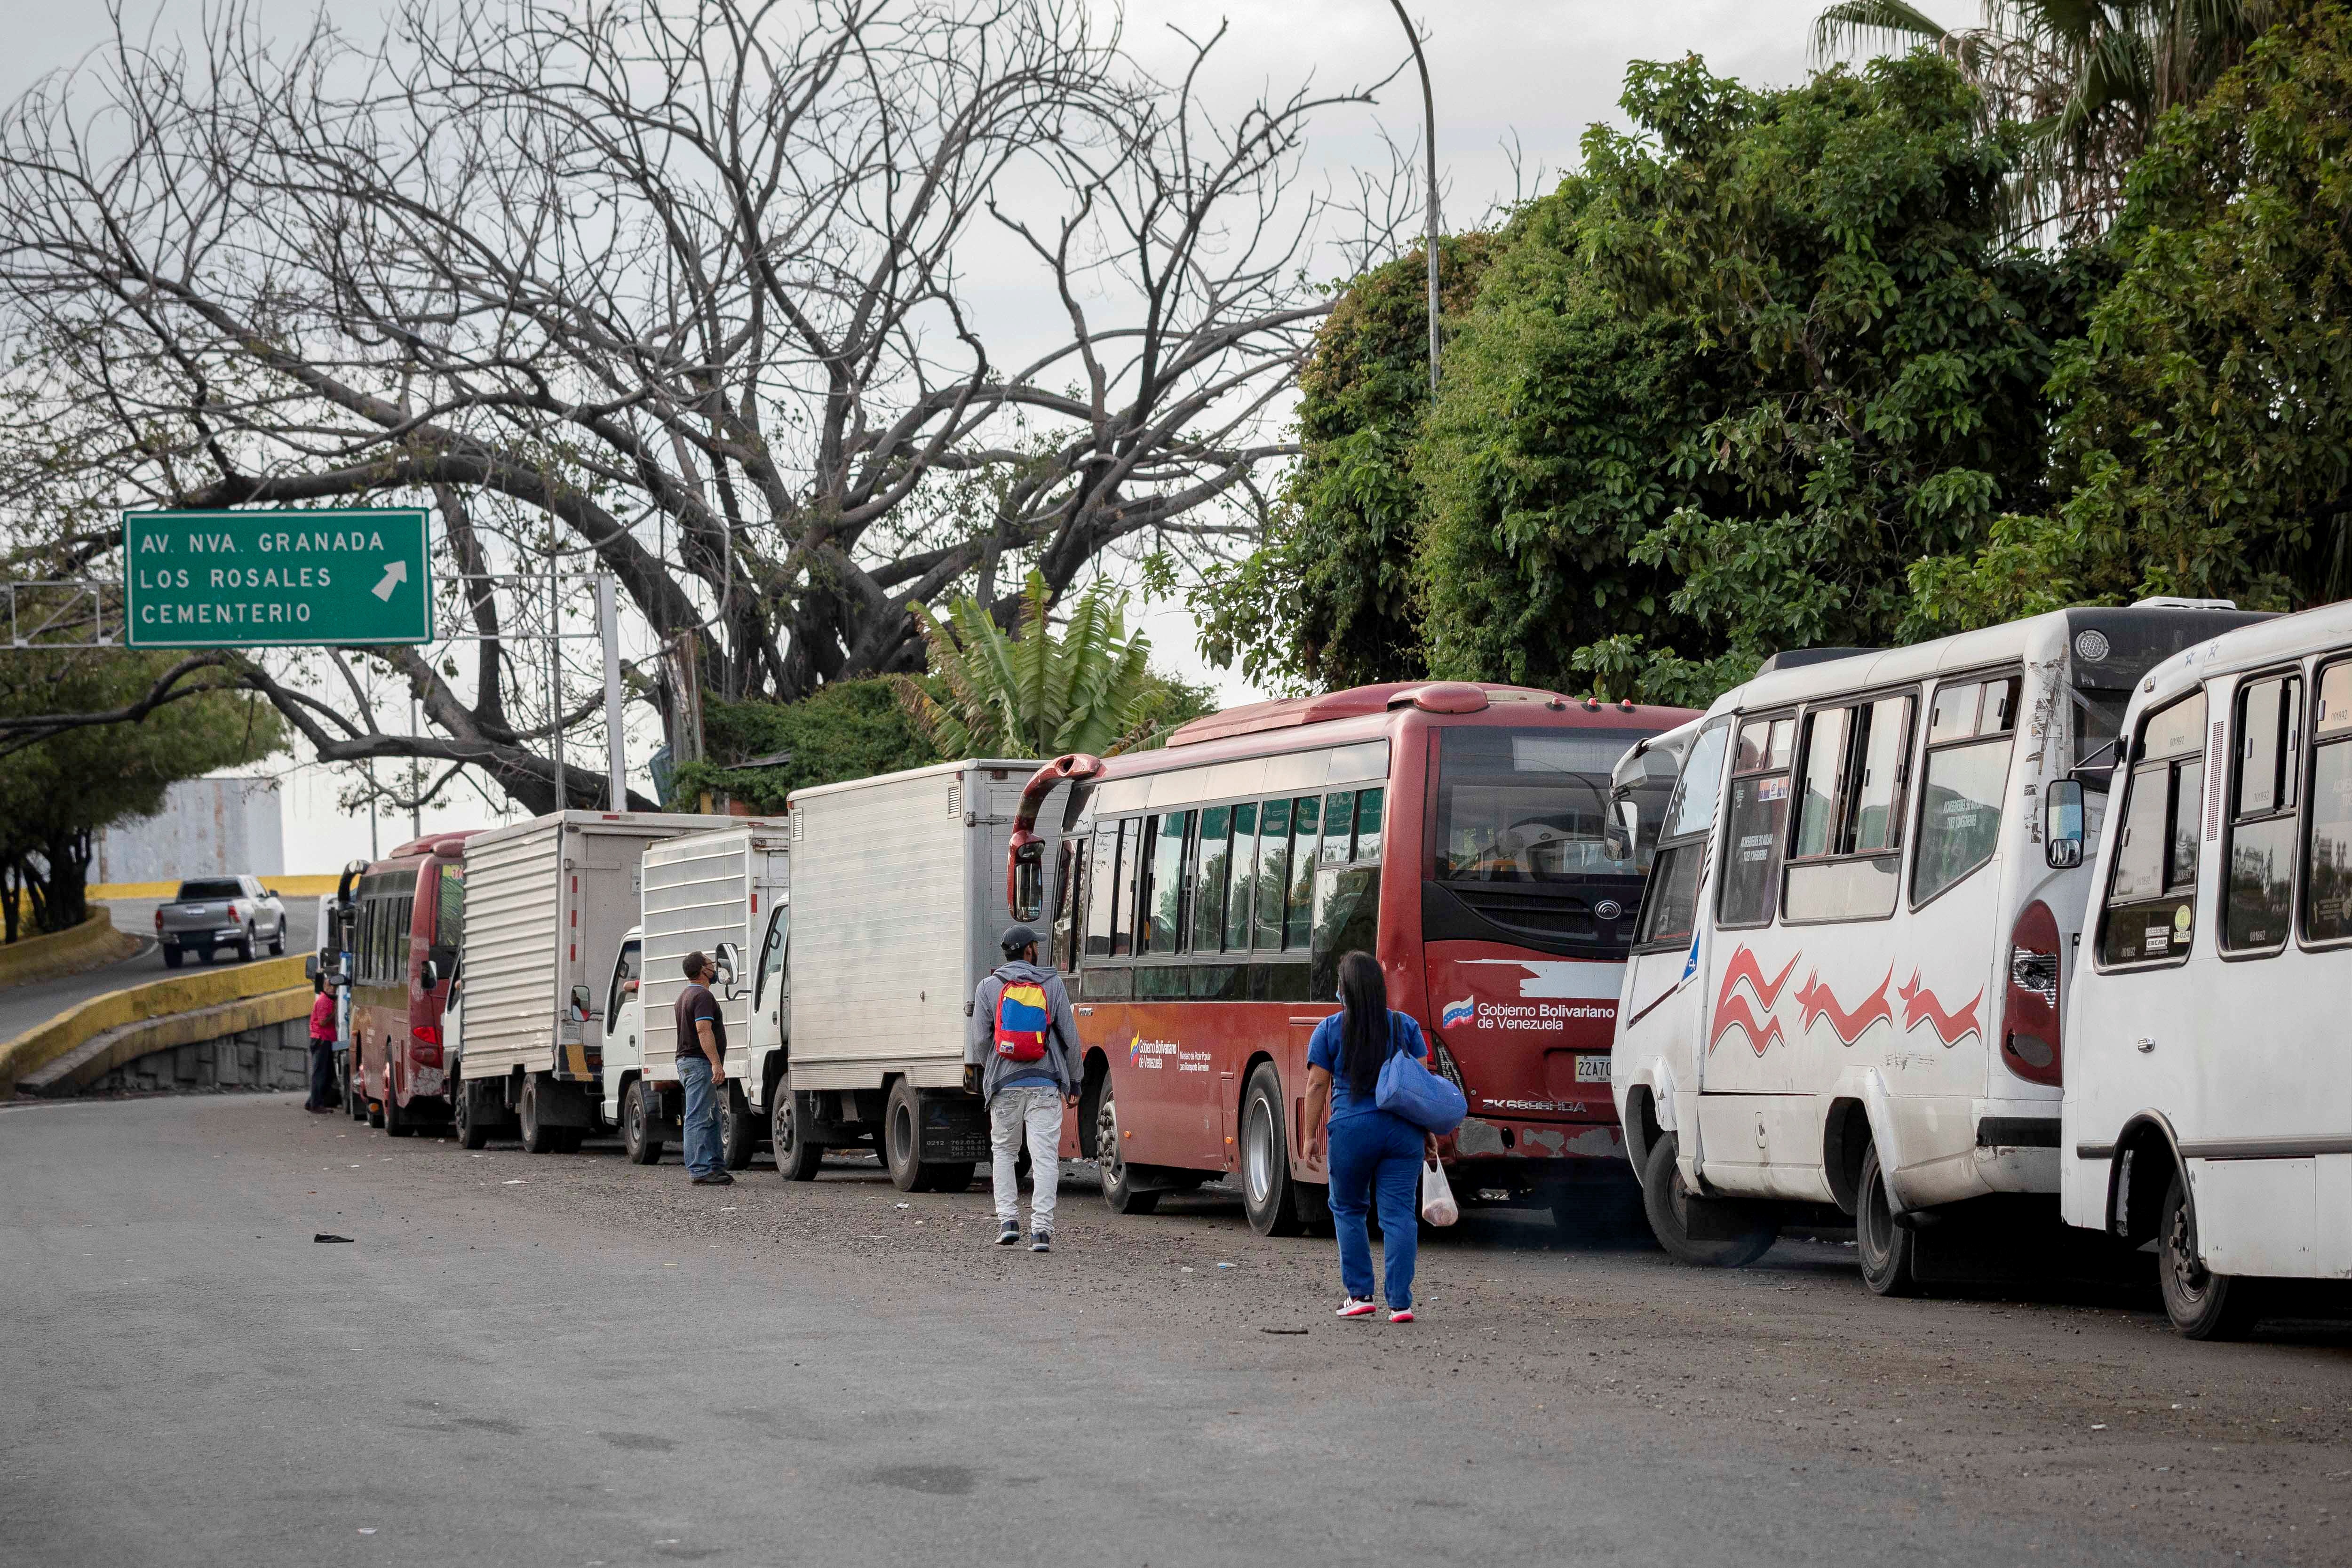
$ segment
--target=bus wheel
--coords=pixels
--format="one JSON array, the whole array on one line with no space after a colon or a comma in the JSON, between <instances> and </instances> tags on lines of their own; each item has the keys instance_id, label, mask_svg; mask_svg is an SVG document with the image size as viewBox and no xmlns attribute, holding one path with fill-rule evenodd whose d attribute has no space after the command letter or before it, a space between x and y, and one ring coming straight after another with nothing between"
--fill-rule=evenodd
<instances>
[{"instance_id":1,"label":"bus wheel","mask_svg":"<svg viewBox=\"0 0 2352 1568\"><path fill-rule=\"evenodd\" d=\"M1149 1215L1156 1209L1160 1194L1158 1190L1138 1191L1132 1181L1133 1174L1124 1159L1114 1096L1108 1080L1100 1090L1095 1133L1095 1148L1105 1201L1114 1212L1129 1215Z\"/></svg>"},{"instance_id":2,"label":"bus wheel","mask_svg":"<svg viewBox=\"0 0 2352 1568\"><path fill-rule=\"evenodd\" d=\"M2163 1199L2158 1224L2158 1282L2168 1315L2179 1333L2192 1340L2241 1338L2252 1325L2260 1310L2256 1280L2211 1273L2205 1268L2200 1258L2194 1220L2183 1178L2176 1172Z\"/></svg>"},{"instance_id":3,"label":"bus wheel","mask_svg":"<svg viewBox=\"0 0 2352 1568\"><path fill-rule=\"evenodd\" d=\"M939 1168L919 1160L919 1094L903 1077L893 1084L885 1105L885 1162L895 1187L903 1192L930 1191Z\"/></svg>"},{"instance_id":4,"label":"bus wheel","mask_svg":"<svg viewBox=\"0 0 2352 1568\"><path fill-rule=\"evenodd\" d=\"M632 1080L624 1090L620 1116L625 1154L629 1163L639 1165L653 1165L660 1161L664 1142L649 1130L650 1114L646 1089L641 1080Z\"/></svg>"},{"instance_id":5,"label":"bus wheel","mask_svg":"<svg viewBox=\"0 0 2352 1568\"><path fill-rule=\"evenodd\" d=\"M525 1152L536 1154L558 1152L559 1141L556 1129L546 1126L541 1118L540 1101L541 1082L536 1074L525 1078L518 1111L521 1146Z\"/></svg>"},{"instance_id":6,"label":"bus wheel","mask_svg":"<svg viewBox=\"0 0 2352 1568\"><path fill-rule=\"evenodd\" d=\"M388 1137L406 1138L414 1135L417 1130L415 1121L397 1102L396 1092L389 1089L383 1101L382 1125Z\"/></svg>"},{"instance_id":7,"label":"bus wheel","mask_svg":"<svg viewBox=\"0 0 2352 1568\"><path fill-rule=\"evenodd\" d=\"M805 1182L814 1180L821 1165L824 1149L812 1141L813 1121L807 1098L779 1084L772 1095L772 1141L780 1176L786 1181ZM877 1147L877 1154L887 1163L887 1151Z\"/></svg>"},{"instance_id":8,"label":"bus wheel","mask_svg":"<svg viewBox=\"0 0 2352 1568\"><path fill-rule=\"evenodd\" d=\"M1864 1281L1876 1295L1905 1298L1918 1292L1916 1270L1917 1240L1916 1232L1896 1223L1874 1142L1866 1148L1861 1171L1855 1219L1857 1256Z\"/></svg>"},{"instance_id":9,"label":"bus wheel","mask_svg":"<svg viewBox=\"0 0 2352 1568\"><path fill-rule=\"evenodd\" d=\"M384 1101L377 1100L367 1100L366 1121L371 1128L383 1129L385 1125Z\"/></svg>"},{"instance_id":10,"label":"bus wheel","mask_svg":"<svg viewBox=\"0 0 2352 1568\"><path fill-rule=\"evenodd\" d=\"M1748 1221L1727 1238L1695 1238L1690 1232L1693 1203L1708 1203L1692 1194L1678 1172L1678 1138L1668 1132L1654 1142L1643 1180L1644 1208L1653 1231L1662 1247L1679 1261L1701 1267L1741 1268L1760 1257L1777 1238L1778 1226L1766 1212L1731 1204L1709 1205L1710 1208L1719 1207L1726 1215Z\"/></svg>"},{"instance_id":11,"label":"bus wheel","mask_svg":"<svg viewBox=\"0 0 2352 1568\"><path fill-rule=\"evenodd\" d=\"M727 1171L740 1171L749 1167L756 1152L761 1131L761 1120L745 1099L739 1080L730 1079L726 1106L721 1117L722 1164Z\"/></svg>"},{"instance_id":12,"label":"bus wheel","mask_svg":"<svg viewBox=\"0 0 2352 1568\"><path fill-rule=\"evenodd\" d=\"M1254 1231L1262 1236L1291 1237L1305 1233L1297 1184L1288 1160L1283 1098L1278 1075L1271 1063L1262 1065L1251 1075L1242 1107L1241 1170L1245 1213Z\"/></svg>"},{"instance_id":13,"label":"bus wheel","mask_svg":"<svg viewBox=\"0 0 2352 1568\"><path fill-rule=\"evenodd\" d=\"M460 1147L470 1152L485 1148L488 1140L488 1131L479 1115L468 1085L458 1079L453 1067L451 1077L451 1111L454 1133Z\"/></svg>"}]
</instances>

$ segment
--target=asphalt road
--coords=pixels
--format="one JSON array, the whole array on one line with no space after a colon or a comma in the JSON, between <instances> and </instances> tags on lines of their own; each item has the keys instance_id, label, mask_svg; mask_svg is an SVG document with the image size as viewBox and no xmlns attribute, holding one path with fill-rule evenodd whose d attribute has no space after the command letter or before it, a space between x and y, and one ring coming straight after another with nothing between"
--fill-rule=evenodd
<instances>
[{"instance_id":1,"label":"asphalt road","mask_svg":"<svg viewBox=\"0 0 2352 1568\"><path fill-rule=\"evenodd\" d=\"M72 975L0 989L0 1040L9 1039L83 1001L111 991L164 977L166 973L159 949L152 944L153 917L159 900L108 900L104 905L118 929L149 941L141 952L117 963ZM288 953L304 953L315 946L316 897L287 899L289 920ZM223 950L214 962L229 966L238 962L233 953ZM193 973L204 967L202 961L190 957L180 973ZM258 957L268 957L266 942Z\"/></svg>"},{"instance_id":2,"label":"asphalt road","mask_svg":"<svg viewBox=\"0 0 2352 1568\"><path fill-rule=\"evenodd\" d=\"M1255 1238L1215 1189L1150 1216L1117 1217L1074 1181L1053 1256L992 1250L986 1194L901 1196L859 1155L796 1187L763 1165L719 1190L597 1150L567 1158L386 1138L271 1095L34 1105L0 1114L0 1561L14 1564L796 1563L1370 1564L1504 1561L1678 1564L2352 1563L2352 1329L2300 1323L2236 1346L2179 1342L2142 1296L1893 1302L1870 1298L1840 1246L1786 1242L1748 1271L1694 1272L1637 1246L1561 1237L1530 1216L1474 1216L1423 1247L1420 1323L1338 1322L1330 1243Z\"/></svg>"}]
</instances>

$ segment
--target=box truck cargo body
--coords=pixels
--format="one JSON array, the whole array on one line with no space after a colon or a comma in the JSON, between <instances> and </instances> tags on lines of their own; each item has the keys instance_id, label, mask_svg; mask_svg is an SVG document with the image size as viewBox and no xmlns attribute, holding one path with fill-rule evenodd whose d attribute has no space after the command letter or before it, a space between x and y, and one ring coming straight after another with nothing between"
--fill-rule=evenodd
<instances>
[{"instance_id":1,"label":"box truck cargo body","mask_svg":"<svg viewBox=\"0 0 2352 1568\"><path fill-rule=\"evenodd\" d=\"M795 792L791 797L793 900L787 1100L778 1100L772 1120L780 1168L787 1167L787 1146L806 1152L881 1138L885 1158L901 1188L962 1185L989 1152L984 1107L963 1090L962 1054L971 1000L980 979L1001 961L997 942L1013 918L1006 901L1006 855L1024 786L1037 768L1031 761L971 760ZM1058 831L1067 799L1066 787L1045 801L1039 826Z\"/></svg>"},{"instance_id":2,"label":"box truck cargo body","mask_svg":"<svg viewBox=\"0 0 2352 1568\"><path fill-rule=\"evenodd\" d=\"M459 1069L470 1112L493 1122L510 1118L520 1122L526 1147L537 1151L575 1147L583 1135L604 1128L600 1104L608 999L605 987L626 933L637 923L642 857L650 844L727 826L730 818L700 815L565 810L481 834L466 844L466 1033Z\"/></svg>"},{"instance_id":3,"label":"box truck cargo body","mask_svg":"<svg viewBox=\"0 0 2352 1568\"><path fill-rule=\"evenodd\" d=\"M635 979L635 1015L605 1056L603 1115L624 1128L632 1156L651 1163L663 1141L676 1138L683 1108L676 1066L675 1002L687 984L682 960L698 951L722 962L722 978L714 987L727 1032L729 1089L723 1106L723 1141L729 1167L740 1170L767 1141L767 1106L782 1070L782 968L788 903L788 827L782 818L739 819L728 827L673 838L647 847L643 859L639 952L629 974L606 988L617 997Z\"/></svg>"}]
</instances>

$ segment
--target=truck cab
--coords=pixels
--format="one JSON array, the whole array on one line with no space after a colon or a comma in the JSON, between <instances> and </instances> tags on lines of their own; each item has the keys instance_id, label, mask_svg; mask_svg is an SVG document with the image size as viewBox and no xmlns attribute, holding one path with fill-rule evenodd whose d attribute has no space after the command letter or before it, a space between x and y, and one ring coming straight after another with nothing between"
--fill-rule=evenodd
<instances>
[{"instance_id":1,"label":"truck cab","mask_svg":"<svg viewBox=\"0 0 2352 1568\"><path fill-rule=\"evenodd\" d=\"M606 1125L623 1125L624 1102L632 1086L644 1076L644 1016L642 996L642 927L632 927L625 935L608 975L604 979L602 1016L592 1026L602 1031L604 1098L599 1110Z\"/></svg>"}]
</instances>

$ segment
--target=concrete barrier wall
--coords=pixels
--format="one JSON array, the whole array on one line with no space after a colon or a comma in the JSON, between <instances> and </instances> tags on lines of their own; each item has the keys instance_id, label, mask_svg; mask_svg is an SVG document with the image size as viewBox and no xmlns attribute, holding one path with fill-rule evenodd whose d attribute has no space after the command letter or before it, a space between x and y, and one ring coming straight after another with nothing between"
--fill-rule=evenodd
<instances>
[{"instance_id":1,"label":"concrete barrier wall","mask_svg":"<svg viewBox=\"0 0 2352 1568\"><path fill-rule=\"evenodd\" d=\"M55 1074L44 1072L66 1058L88 1059L86 1048L100 1037L152 1019L163 1033L139 1037L150 1049L217 1037L308 1013L312 992L303 976L303 957L290 956L162 980L106 994L76 1005L0 1046L0 1099L15 1095L20 1082L42 1077L44 1089L58 1081ZM268 997L267 1012L221 1021L220 1027L202 1019L193 1026L182 1021L187 1015ZM206 1029L207 1034L165 1037L173 1029ZM129 1058L117 1058L105 1070Z\"/></svg>"},{"instance_id":2,"label":"concrete barrier wall","mask_svg":"<svg viewBox=\"0 0 2352 1568\"><path fill-rule=\"evenodd\" d=\"M308 1084L308 1034L306 1017L291 1019L142 1054L104 1072L76 1092L98 1094L119 1092L198 1091L219 1089L305 1090Z\"/></svg>"},{"instance_id":3,"label":"concrete barrier wall","mask_svg":"<svg viewBox=\"0 0 2352 1568\"><path fill-rule=\"evenodd\" d=\"M92 913L84 922L66 931L25 938L14 943L0 944L0 988L79 973L131 956L141 947L137 937L115 929L107 911L101 909Z\"/></svg>"}]
</instances>

